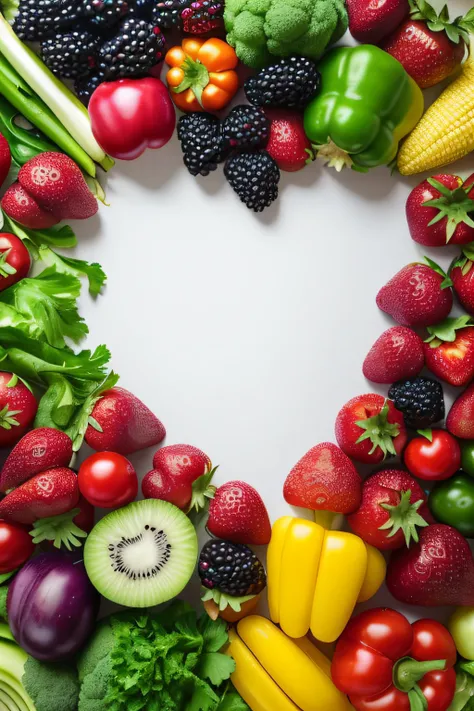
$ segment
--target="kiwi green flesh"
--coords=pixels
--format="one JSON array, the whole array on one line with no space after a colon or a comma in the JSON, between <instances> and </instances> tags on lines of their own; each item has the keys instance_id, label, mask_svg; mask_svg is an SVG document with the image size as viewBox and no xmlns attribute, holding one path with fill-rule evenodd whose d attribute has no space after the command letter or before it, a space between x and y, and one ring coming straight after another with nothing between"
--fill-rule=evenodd
<instances>
[{"instance_id":1,"label":"kiwi green flesh","mask_svg":"<svg viewBox=\"0 0 474 711\"><path fill-rule=\"evenodd\" d=\"M147 607L160 604L177 596L189 582L195 568L198 552L198 544L196 532L189 518L178 508L167 502L150 499L133 503L109 514L98 523L88 537L84 549L84 563L91 582L105 598L117 604L130 607Z\"/></svg>"}]
</instances>

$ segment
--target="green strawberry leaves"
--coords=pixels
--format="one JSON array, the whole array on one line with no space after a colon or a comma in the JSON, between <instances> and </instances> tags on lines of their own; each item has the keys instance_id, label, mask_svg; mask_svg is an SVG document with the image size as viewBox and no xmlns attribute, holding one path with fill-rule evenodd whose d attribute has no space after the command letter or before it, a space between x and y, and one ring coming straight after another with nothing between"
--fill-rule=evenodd
<instances>
[{"instance_id":1,"label":"green strawberry leaves","mask_svg":"<svg viewBox=\"0 0 474 711\"><path fill-rule=\"evenodd\" d=\"M380 506L389 513L389 519L378 529L381 530L391 531L387 534L388 539L394 536L402 529L405 538L406 546L409 547L412 540L417 543L419 539L417 527L425 527L429 525L419 513L419 509L424 503L422 499L412 504L410 501L411 490L400 493L400 501L398 505L392 505L381 502Z\"/></svg>"},{"instance_id":2,"label":"green strawberry leaves","mask_svg":"<svg viewBox=\"0 0 474 711\"><path fill-rule=\"evenodd\" d=\"M363 429L364 433L357 439L356 444L360 443L366 440L370 440L373 445L370 454L374 453L378 447L383 451L384 458L388 455L397 455L393 441L400 433L400 428L398 423L388 423L389 406L387 400L380 412L380 413L364 420L356 421L356 425Z\"/></svg>"},{"instance_id":3,"label":"green strawberry leaves","mask_svg":"<svg viewBox=\"0 0 474 711\"><path fill-rule=\"evenodd\" d=\"M427 327L430 336L425 339L425 343L429 343L432 348L436 348L443 342L447 342L451 343L455 341L457 336L457 331L474 325L474 324L470 316L465 314L459 317L448 317L436 325Z\"/></svg>"},{"instance_id":4,"label":"green strawberry leaves","mask_svg":"<svg viewBox=\"0 0 474 711\"><path fill-rule=\"evenodd\" d=\"M455 232L459 224L464 223L469 226L474 228L474 220L469 216L469 212L474 214L474 200L469 197L469 192L474 188L472 184L465 186L464 184L452 190L448 188L439 181L433 178L429 178L427 182L442 195L440 197L427 201L422 204L423 207L432 207L438 210L438 214L429 222L428 226L432 226L446 217L446 243L449 243Z\"/></svg>"},{"instance_id":5,"label":"green strawberry leaves","mask_svg":"<svg viewBox=\"0 0 474 711\"><path fill-rule=\"evenodd\" d=\"M234 612L240 613L242 604L243 604L256 596L254 595L250 595L237 597L229 596L217 589L210 590L206 588L203 588L203 593L201 597L203 602L213 601L216 605L220 612L224 610L229 606Z\"/></svg>"},{"instance_id":6,"label":"green strawberry leaves","mask_svg":"<svg viewBox=\"0 0 474 711\"><path fill-rule=\"evenodd\" d=\"M440 32L444 31L451 42L458 45L461 40L468 44L469 42L469 35L474 29L474 13L472 8L463 16L459 16L451 21L447 4L444 5L439 13L425 0L409 0L411 11L410 15L411 19L424 21L432 32Z\"/></svg>"},{"instance_id":7,"label":"green strawberry leaves","mask_svg":"<svg viewBox=\"0 0 474 711\"><path fill-rule=\"evenodd\" d=\"M198 513L207 508L209 500L213 499L216 491L216 488L211 482L218 467L215 467L196 479L192 484L192 497L188 512L194 511Z\"/></svg>"},{"instance_id":8,"label":"green strawberry leaves","mask_svg":"<svg viewBox=\"0 0 474 711\"><path fill-rule=\"evenodd\" d=\"M432 269L438 274L444 278L441 284L441 290L454 286L451 279L438 264L426 256L424 258L428 266Z\"/></svg>"},{"instance_id":9,"label":"green strawberry leaves","mask_svg":"<svg viewBox=\"0 0 474 711\"><path fill-rule=\"evenodd\" d=\"M53 542L54 547L59 549L63 544L70 552L75 547L82 547L82 538L87 538L87 533L85 532L74 523L73 519L81 512L78 508L61 515L40 519L34 524L33 529L30 533L33 539L33 543L38 544L47 541Z\"/></svg>"}]
</instances>

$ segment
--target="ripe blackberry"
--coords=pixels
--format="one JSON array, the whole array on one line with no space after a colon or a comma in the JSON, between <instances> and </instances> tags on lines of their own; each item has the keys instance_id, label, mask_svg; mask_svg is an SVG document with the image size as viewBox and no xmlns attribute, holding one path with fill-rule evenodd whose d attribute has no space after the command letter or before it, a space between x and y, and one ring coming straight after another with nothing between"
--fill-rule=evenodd
<instances>
[{"instance_id":1,"label":"ripe blackberry","mask_svg":"<svg viewBox=\"0 0 474 711\"><path fill-rule=\"evenodd\" d=\"M170 29L174 27L185 33L200 35L223 28L223 20L224 4L223 0L160 0L155 6L153 13L153 21L164 29Z\"/></svg>"},{"instance_id":2,"label":"ripe blackberry","mask_svg":"<svg viewBox=\"0 0 474 711\"><path fill-rule=\"evenodd\" d=\"M225 166L224 173L226 178L241 200L248 208L260 213L278 197L278 185L280 178L280 171L276 163L265 150L257 152L245 152L236 154L229 158Z\"/></svg>"},{"instance_id":3,"label":"ripe blackberry","mask_svg":"<svg viewBox=\"0 0 474 711\"><path fill-rule=\"evenodd\" d=\"M258 106L303 110L319 89L320 81L320 75L313 61L306 58L295 56L282 59L246 80L244 86L246 97L251 104Z\"/></svg>"},{"instance_id":4,"label":"ripe blackberry","mask_svg":"<svg viewBox=\"0 0 474 711\"><path fill-rule=\"evenodd\" d=\"M216 169L218 164L223 158L223 139L219 120L214 116L205 112L194 112L184 115L178 120L177 135L181 143L184 163L191 175L199 175L206 176L212 171Z\"/></svg>"},{"instance_id":5,"label":"ripe blackberry","mask_svg":"<svg viewBox=\"0 0 474 711\"><path fill-rule=\"evenodd\" d=\"M41 45L41 56L46 65L55 74L62 77L76 79L89 73L96 65L99 46L99 39L86 30L78 30L65 33L43 41Z\"/></svg>"},{"instance_id":6,"label":"ripe blackberry","mask_svg":"<svg viewBox=\"0 0 474 711\"><path fill-rule=\"evenodd\" d=\"M10 16L7 11L5 19L13 20L13 28L21 40L32 41L40 41L72 27L78 21L77 10L77 0L21 0L16 17Z\"/></svg>"},{"instance_id":7,"label":"ripe blackberry","mask_svg":"<svg viewBox=\"0 0 474 711\"><path fill-rule=\"evenodd\" d=\"M152 17L152 13L156 5L156 0L131 0L131 4L129 10L129 14L137 17L141 19L146 19L150 21Z\"/></svg>"},{"instance_id":8,"label":"ripe blackberry","mask_svg":"<svg viewBox=\"0 0 474 711\"><path fill-rule=\"evenodd\" d=\"M76 79L74 86L74 89L77 96L86 106L88 106L91 96L100 84L105 81L104 75L99 72L95 71L94 72Z\"/></svg>"},{"instance_id":9,"label":"ripe blackberry","mask_svg":"<svg viewBox=\"0 0 474 711\"><path fill-rule=\"evenodd\" d=\"M223 122L223 134L226 145L229 149L250 149L263 148L268 141L269 136L270 124L262 109L245 104L236 106L233 108Z\"/></svg>"},{"instance_id":10,"label":"ripe blackberry","mask_svg":"<svg viewBox=\"0 0 474 711\"><path fill-rule=\"evenodd\" d=\"M415 430L428 428L443 419L445 415L445 409L442 385L434 379L423 377L417 377L397 382L391 386L388 394L398 410L402 411L407 427Z\"/></svg>"},{"instance_id":11,"label":"ripe blackberry","mask_svg":"<svg viewBox=\"0 0 474 711\"><path fill-rule=\"evenodd\" d=\"M108 81L122 77L146 75L152 67L158 63L164 56L165 39L159 27L144 20L130 17L121 24L117 35L104 43L100 49L98 67Z\"/></svg>"},{"instance_id":12,"label":"ripe blackberry","mask_svg":"<svg viewBox=\"0 0 474 711\"><path fill-rule=\"evenodd\" d=\"M80 8L78 12L79 16L87 19L98 28L103 29L111 28L119 23L127 14L130 8L130 4L129 0L79 0Z\"/></svg>"},{"instance_id":13,"label":"ripe blackberry","mask_svg":"<svg viewBox=\"0 0 474 711\"><path fill-rule=\"evenodd\" d=\"M245 545L214 539L206 543L202 549L199 560L198 571L203 587L212 590L216 589L232 597L239 597L249 595L255 595L261 592L266 586L266 575L263 565L252 550Z\"/></svg>"}]
</instances>

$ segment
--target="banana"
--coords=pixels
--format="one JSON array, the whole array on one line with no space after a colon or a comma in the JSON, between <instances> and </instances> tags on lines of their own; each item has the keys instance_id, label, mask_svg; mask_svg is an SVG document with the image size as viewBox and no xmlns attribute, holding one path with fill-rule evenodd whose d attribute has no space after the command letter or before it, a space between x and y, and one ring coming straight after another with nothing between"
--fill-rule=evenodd
<instances>
[{"instance_id":1,"label":"banana","mask_svg":"<svg viewBox=\"0 0 474 711\"><path fill-rule=\"evenodd\" d=\"M270 616L275 623L279 623L280 619L280 588L283 551L287 534L295 519L289 516L279 518L273 525L271 540L267 550L267 583L268 601Z\"/></svg>"}]
</instances>

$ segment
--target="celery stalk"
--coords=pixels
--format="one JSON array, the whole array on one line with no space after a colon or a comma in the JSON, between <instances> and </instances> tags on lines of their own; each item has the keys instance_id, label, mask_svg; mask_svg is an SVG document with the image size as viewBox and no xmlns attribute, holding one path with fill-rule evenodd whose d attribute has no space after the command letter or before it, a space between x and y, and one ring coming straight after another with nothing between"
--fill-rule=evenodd
<instances>
[{"instance_id":1,"label":"celery stalk","mask_svg":"<svg viewBox=\"0 0 474 711\"><path fill-rule=\"evenodd\" d=\"M113 166L113 160L106 155L93 136L88 111L72 92L58 79L49 70L32 50L22 43L0 12L0 51L31 88L49 107L54 114L77 142L95 162L99 164L106 170Z\"/></svg>"}]
</instances>

